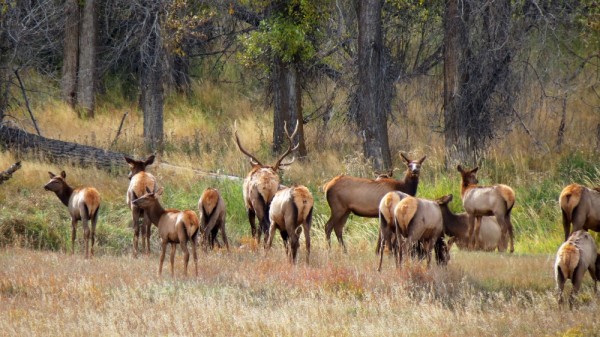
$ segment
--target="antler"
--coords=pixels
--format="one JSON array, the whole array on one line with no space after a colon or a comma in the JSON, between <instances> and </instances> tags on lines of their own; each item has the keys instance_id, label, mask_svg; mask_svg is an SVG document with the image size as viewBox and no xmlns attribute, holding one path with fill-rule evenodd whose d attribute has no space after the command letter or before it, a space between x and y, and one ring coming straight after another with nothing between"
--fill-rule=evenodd
<instances>
[{"instance_id":1,"label":"antler","mask_svg":"<svg viewBox=\"0 0 600 337\"><path fill-rule=\"evenodd\" d=\"M255 165L262 165L259 160L242 147L239 138L237 131L237 122L234 122L234 132L236 140L237 145L240 151L251 159L251 163L252 163Z\"/></svg>"},{"instance_id":2,"label":"antler","mask_svg":"<svg viewBox=\"0 0 600 337\"><path fill-rule=\"evenodd\" d=\"M298 144L294 147L293 148L293 143L294 143L293 139L296 135L300 121L298 119L294 130L291 136L287 130L287 126L285 121L284 123L284 127L285 133L287 137L289 140L290 144L288 148L279 158L273 167L276 171L280 167L289 165L294 162L295 158L294 156L291 161L283 163L282 162L283 159L292 152L296 150L299 146L299 144Z\"/></svg>"}]
</instances>

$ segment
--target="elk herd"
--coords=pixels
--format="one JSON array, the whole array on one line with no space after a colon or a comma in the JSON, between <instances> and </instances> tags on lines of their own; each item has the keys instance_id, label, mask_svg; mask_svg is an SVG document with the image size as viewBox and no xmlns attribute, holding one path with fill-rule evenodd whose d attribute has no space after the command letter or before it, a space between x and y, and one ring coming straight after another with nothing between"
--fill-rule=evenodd
<instances>
[{"instance_id":1,"label":"elk herd","mask_svg":"<svg viewBox=\"0 0 600 337\"><path fill-rule=\"evenodd\" d=\"M416 197L421 169L426 157L413 161L401 153L401 157L407 166L404 177L398 181L388 174L371 179L342 175L333 178L322 187L331 212L325 226L325 235L329 248L333 230L343 251L348 251L343 238L343 230L349 215L379 219L379 232L376 248L380 272L385 248L391 252L397 267L401 266L403 258L417 257L426 260L429 267L433 251L438 264L445 265L449 259L449 251L454 243L461 249L514 252L514 237L511 212L515 204L515 193L511 187L501 184L481 187L476 176L478 167L468 170L458 164L457 169L461 177L460 194L464 213L453 213L448 206L454 197L451 193L432 200ZM143 251L149 255L152 224L156 226L161 242L161 249L158 274L161 274L167 246L171 244L170 259L170 272L174 275L174 260L177 244L182 248L186 276L190 254L188 247L189 241L194 262L194 273L198 274L197 246L200 242L205 250L221 244L217 238L220 230L224 246L229 250L225 224L227 206L216 188L207 188L201 195L198 202L198 211L165 209L158 200L163 192L155 177L146 171L146 167L153 164L155 158L152 154L145 161L124 157L130 169L126 201L131 213L133 228L133 256L137 257L139 252L138 241L141 233ZM289 146L273 165L265 165L242 146L236 129L234 133L238 150L250 159L251 169L243 181L242 194L252 236L259 245L264 234L264 249L269 250L277 230L281 236L290 264L296 263L302 233L305 241L307 265L310 257L310 236L314 202L313 196L306 186L296 184L288 187L281 184L279 176L281 169L293 163L295 158L283 161L297 149L293 145L298 125L290 135L286 130ZM600 188L592 189L576 184L572 184L564 188L559 198L566 241L558 249L554 270L560 304L565 281L570 278L574 286L568 301L571 305L573 293L579 290L585 271L589 271L594 281L594 290L600 274L600 260L594 239L586 230L600 231ZM66 183L66 174L63 170L59 175L49 172L50 180L43 188L53 192L68 209L71 219L73 253L75 244L77 221L82 220L84 234L85 258L93 257L96 224L100 207L100 194L93 186L75 189Z\"/></svg>"}]
</instances>

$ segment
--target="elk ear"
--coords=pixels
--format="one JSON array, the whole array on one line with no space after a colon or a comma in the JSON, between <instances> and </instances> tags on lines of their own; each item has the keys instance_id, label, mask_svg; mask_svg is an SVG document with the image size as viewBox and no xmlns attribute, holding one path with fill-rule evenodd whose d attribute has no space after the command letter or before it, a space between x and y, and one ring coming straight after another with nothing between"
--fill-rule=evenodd
<instances>
[{"instance_id":1,"label":"elk ear","mask_svg":"<svg viewBox=\"0 0 600 337\"><path fill-rule=\"evenodd\" d=\"M146 188L146 193L148 194L152 194L153 193L148 187L147 185Z\"/></svg>"},{"instance_id":2,"label":"elk ear","mask_svg":"<svg viewBox=\"0 0 600 337\"><path fill-rule=\"evenodd\" d=\"M160 197L160 195L161 197L164 191L164 188L162 187L161 187L155 192L154 193L155 195Z\"/></svg>"},{"instance_id":3,"label":"elk ear","mask_svg":"<svg viewBox=\"0 0 600 337\"><path fill-rule=\"evenodd\" d=\"M51 179L55 177L56 175L53 173L49 171L48 172L48 173Z\"/></svg>"},{"instance_id":4,"label":"elk ear","mask_svg":"<svg viewBox=\"0 0 600 337\"><path fill-rule=\"evenodd\" d=\"M409 159L401 152L400 151L400 155L403 160L406 161L407 164L410 163L410 159Z\"/></svg>"},{"instance_id":5,"label":"elk ear","mask_svg":"<svg viewBox=\"0 0 600 337\"><path fill-rule=\"evenodd\" d=\"M63 179L66 179L66 173L64 170L60 172L62 173L60 174Z\"/></svg>"},{"instance_id":6,"label":"elk ear","mask_svg":"<svg viewBox=\"0 0 600 337\"><path fill-rule=\"evenodd\" d=\"M471 173L476 173L478 171L479 167L476 167L469 172Z\"/></svg>"},{"instance_id":7,"label":"elk ear","mask_svg":"<svg viewBox=\"0 0 600 337\"><path fill-rule=\"evenodd\" d=\"M132 201L135 200L139 199L138 198L138 197L135 192L132 191L132 197L133 195Z\"/></svg>"},{"instance_id":8,"label":"elk ear","mask_svg":"<svg viewBox=\"0 0 600 337\"><path fill-rule=\"evenodd\" d=\"M133 166L134 162L135 161L131 158L126 156L123 156L123 157L128 164L132 166Z\"/></svg>"},{"instance_id":9,"label":"elk ear","mask_svg":"<svg viewBox=\"0 0 600 337\"><path fill-rule=\"evenodd\" d=\"M425 156L421 158L418 162L420 164L422 164L426 158L427 157L425 154Z\"/></svg>"},{"instance_id":10,"label":"elk ear","mask_svg":"<svg viewBox=\"0 0 600 337\"><path fill-rule=\"evenodd\" d=\"M151 155L147 158L145 162L145 166L147 166L153 164L155 157L155 155L153 154Z\"/></svg>"},{"instance_id":11,"label":"elk ear","mask_svg":"<svg viewBox=\"0 0 600 337\"><path fill-rule=\"evenodd\" d=\"M461 164L457 165L457 170L462 173L464 173L464 171L461 165L459 165Z\"/></svg>"}]
</instances>

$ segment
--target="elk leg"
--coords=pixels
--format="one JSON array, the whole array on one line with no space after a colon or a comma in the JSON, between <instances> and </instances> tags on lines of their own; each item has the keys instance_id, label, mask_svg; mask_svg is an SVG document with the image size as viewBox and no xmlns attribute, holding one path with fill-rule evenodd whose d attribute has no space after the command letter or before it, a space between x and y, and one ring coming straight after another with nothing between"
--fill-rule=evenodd
<instances>
[{"instance_id":1,"label":"elk leg","mask_svg":"<svg viewBox=\"0 0 600 337\"><path fill-rule=\"evenodd\" d=\"M176 245L175 243L171 243L170 261L170 264L171 276L174 277L174 261L176 249Z\"/></svg>"},{"instance_id":2,"label":"elk leg","mask_svg":"<svg viewBox=\"0 0 600 337\"><path fill-rule=\"evenodd\" d=\"M570 220L564 210L562 210L562 218L563 226L565 237L565 241L567 241L570 234L570 229L571 225Z\"/></svg>"},{"instance_id":3,"label":"elk leg","mask_svg":"<svg viewBox=\"0 0 600 337\"><path fill-rule=\"evenodd\" d=\"M273 221L270 226L268 236L267 244L265 245L265 249L270 250L271 246L272 248L272 243L276 228L276 223Z\"/></svg>"},{"instance_id":4,"label":"elk leg","mask_svg":"<svg viewBox=\"0 0 600 337\"><path fill-rule=\"evenodd\" d=\"M556 271L557 293L557 298L559 307L562 307L563 303L563 298L564 286L566 281L564 276L560 267L557 267Z\"/></svg>"},{"instance_id":5,"label":"elk leg","mask_svg":"<svg viewBox=\"0 0 600 337\"><path fill-rule=\"evenodd\" d=\"M474 227L474 232L472 238L471 236L471 240L472 248L475 249L477 248L477 243L479 240L479 236L482 218L481 216L477 216L476 218L475 216Z\"/></svg>"},{"instance_id":6,"label":"elk leg","mask_svg":"<svg viewBox=\"0 0 600 337\"><path fill-rule=\"evenodd\" d=\"M512 225L510 221L510 216L507 214L499 213L495 213L495 214L497 221L501 228L502 232L502 236L506 235L507 234L509 235L510 245L510 253L514 252L514 245L513 240Z\"/></svg>"},{"instance_id":7,"label":"elk leg","mask_svg":"<svg viewBox=\"0 0 600 337\"><path fill-rule=\"evenodd\" d=\"M93 216L91 222L91 256L94 256L94 251L95 237L95 233L98 216L98 208Z\"/></svg>"},{"instance_id":8,"label":"elk leg","mask_svg":"<svg viewBox=\"0 0 600 337\"><path fill-rule=\"evenodd\" d=\"M221 231L222 240L224 241L224 244L227 250L228 252L229 250L229 246L227 237L226 233L225 224L223 220L220 225Z\"/></svg>"},{"instance_id":9,"label":"elk leg","mask_svg":"<svg viewBox=\"0 0 600 337\"><path fill-rule=\"evenodd\" d=\"M255 223L256 213L251 209L247 209L247 214L251 228L251 233L253 238L256 238L257 234L256 231L256 227Z\"/></svg>"},{"instance_id":10,"label":"elk leg","mask_svg":"<svg viewBox=\"0 0 600 337\"><path fill-rule=\"evenodd\" d=\"M151 230L152 224L146 212L144 212L143 217L143 223L144 225L146 230L145 235L145 244L146 254L150 255L151 251L150 241L151 235Z\"/></svg>"},{"instance_id":11,"label":"elk leg","mask_svg":"<svg viewBox=\"0 0 600 337\"><path fill-rule=\"evenodd\" d=\"M75 246L76 234L77 220L73 218L72 219L71 225L72 227L72 231L71 240L72 246L71 255L73 255Z\"/></svg>"},{"instance_id":12,"label":"elk leg","mask_svg":"<svg viewBox=\"0 0 600 337\"><path fill-rule=\"evenodd\" d=\"M85 258L88 259L89 257L89 248L90 230L88 225L88 221L87 216L83 216L82 218L82 222L84 235L84 240Z\"/></svg>"},{"instance_id":13,"label":"elk leg","mask_svg":"<svg viewBox=\"0 0 600 337\"><path fill-rule=\"evenodd\" d=\"M310 236L310 223L303 223L303 229L305 241L306 249L307 253L306 254L306 260L307 266L309 263L310 251L311 247Z\"/></svg>"},{"instance_id":14,"label":"elk leg","mask_svg":"<svg viewBox=\"0 0 600 337\"><path fill-rule=\"evenodd\" d=\"M188 275L187 270L188 272L188 266L190 254L187 245L187 239L186 239L181 240L180 238L180 244L184 257L183 255L184 261L184 276L186 276Z\"/></svg>"},{"instance_id":15,"label":"elk leg","mask_svg":"<svg viewBox=\"0 0 600 337\"><path fill-rule=\"evenodd\" d=\"M195 271L195 275L197 278L198 274L198 265L197 246L197 242L196 238L198 231L194 236L192 240L192 252L194 261Z\"/></svg>"},{"instance_id":16,"label":"elk leg","mask_svg":"<svg viewBox=\"0 0 600 337\"><path fill-rule=\"evenodd\" d=\"M581 286L586 270L587 269L581 268L581 265L578 265L575 270L573 274L572 283L573 285L572 290L569 296L569 306L572 310L574 297L579 291Z\"/></svg>"},{"instance_id":17,"label":"elk leg","mask_svg":"<svg viewBox=\"0 0 600 337\"><path fill-rule=\"evenodd\" d=\"M380 272L382 268L382 261L386 243L385 242L385 237L388 236L388 230L385 228L381 228L380 226L379 233L379 240L378 245L381 249L378 249L379 259L379 264L377 270L378 271Z\"/></svg>"},{"instance_id":18,"label":"elk leg","mask_svg":"<svg viewBox=\"0 0 600 337\"><path fill-rule=\"evenodd\" d=\"M332 210L331 216L326 225L325 231L326 233L326 238L328 243L328 247L331 248L331 241L330 239L332 230L335 230L338 241L343 247L345 253L345 247L343 243L342 230L346 222L350 212L346 212L340 216L335 216L336 212Z\"/></svg>"},{"instance_id":19,"label":"elk leg","mask_svg":"<svg viewBox=\"0 0 600 337\"><path fill-rule=\"evenodd\" d=\"M424 248L426 256L427 263L427 267L430 268L432 256L432 250L434 241L432 239L428 239L424 241Z\"/></svg>"},{"instance_id":20,"label":"elk leg","mask_svg":"<svg viewBox=\"0 0 600 337\"><path fill-rule=\"evenodd\" d=\"M134 258L137 258L138 252L138 242L139 238L140 230L139 220L140 212L139 208L135 207L132 207L132 223L134 231L133 248L134 246Z\"/></svg>"},{"instance_id":21,"label":"elk leg","mask_svg":"<svg viewBox=\"0 0 600 337\"><path fill-rule=\"evenodd\" d=\"M299 246L299 237L297 233L293 230L292 229L290 236L290 244L291 248L290 261L291 265L296 263L297 254Z\"/></svg>"},{"instance_id":22,"label":"elk leg","mask_svg":"<svg viewBox=\"0 0 600 337\"><path fill-rule=\"evenodd\" d=\"M163 239L161 243L161 252L159 266L159 277L162 273L163 264L165 257L167 244L167 240L165 239Z\"/></svg>"},{"instance_id":23,"label":"elk leg","mask_svg":"<svg viewBox=\"0 0 600 337\"><path fill-rule=\"evenodd\" d=\"M468 249L472 249L472 243L471 245L473 238L473 233L475 225L475 218L473 215L469 214L468 214L467 218L468 224L468 232L467 234L468 238L467 239L468 243L467 245Z\"/></svg>"}]
</instances>

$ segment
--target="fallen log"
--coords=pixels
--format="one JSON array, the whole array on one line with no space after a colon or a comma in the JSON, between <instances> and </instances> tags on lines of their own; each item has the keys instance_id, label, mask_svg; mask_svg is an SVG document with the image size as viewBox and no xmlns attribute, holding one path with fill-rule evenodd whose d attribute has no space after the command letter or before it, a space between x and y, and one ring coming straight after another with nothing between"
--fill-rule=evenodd
<instances>
[{"instance_id":1,"label":"fallen log","mask_svg":"<svg viewBox=\"0 0 600 337\"><path fill-rule=\"evenodd\" d=\"M0 145L19 156L28 155L37 155L43 159L53 163L62 163L69 162L75 165L82 166L91 166L110 171L121 170L126 169L127 166L122 153L115 152L76 143L47 138L15 128L4 125L0 125Z\"/></svg>"},{"instance_id":2,"label":"fallen log","mask_svg":"<svg viewBox=\"0 0 600 337\"><path fill-rule=\"evenodd\" d=\"M19 169L21 168L21 162L19 161L10 166L7 170L0 172L0 184L4 184L3 183L11 178L13 173Z\"/></svg>"}]
</instances>

